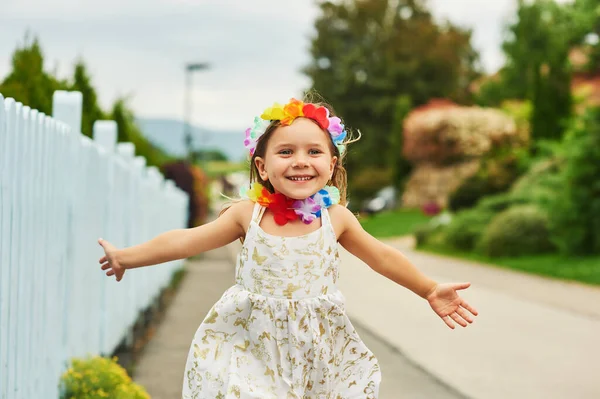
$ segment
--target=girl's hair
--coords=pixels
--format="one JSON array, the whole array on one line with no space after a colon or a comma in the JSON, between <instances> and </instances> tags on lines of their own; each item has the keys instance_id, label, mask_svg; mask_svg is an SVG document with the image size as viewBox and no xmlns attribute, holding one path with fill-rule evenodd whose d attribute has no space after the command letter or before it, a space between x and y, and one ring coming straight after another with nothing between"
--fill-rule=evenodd
<instances>
[{"instance_id":1,"label":"girl's hair","mask_svg":"<svg viewBox=\"0 0 600 399\"><path fill-rule=\"evenodd\" d=\"M339 203L344 206L347 204L347 175L346 170L343 165L343 161L347 152L347 145L360 139L360 131L358 131L359 137L353 138L352 133L346 126L347 135L343 145L346 146L346 150L341 153L331 138L331 136L328 132L324 131L329 139L329 146L332 156L337 156L337 161L334 167L332 178L328 184L337 187L340 193L340 199ZM270 182L262 180L256 166L255 161L256 157L260 157L264 159L269 140L277 128L281 126L280 121L272 121L258 140L254 153L250 160L250 184L254 182L259 182L268 190L273 193L274 189ZM323 106L327 108L331 117L336 116L333 107L322 100L322 98L314 91L307 92L303 99L303 103L311 103L317 106ZM229 208L230 204L226 204L219 216Z\"/></svg>"}]
</instances>

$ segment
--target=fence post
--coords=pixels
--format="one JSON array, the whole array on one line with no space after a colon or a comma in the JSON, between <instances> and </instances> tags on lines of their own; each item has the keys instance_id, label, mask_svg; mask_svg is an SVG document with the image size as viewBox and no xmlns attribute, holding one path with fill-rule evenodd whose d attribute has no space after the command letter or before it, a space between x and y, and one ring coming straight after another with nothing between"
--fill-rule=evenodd
<instances>
[{"instance_id":1,"label":"fence post","mask_svg":"<svg viewBox=\"0 0 600 399\"><path fill-rule=\"evenodd\" d=\"M61 121L71 127L72 131L75 133L80 133L81 131L83 99L82 93L77 91L64 91L60 90L53 93L53 104L52 115L54 119Z\"/></svg>"},{"instance_id":2,"label":"fence post","mask_svg":"<svg viewBox=\"0 0 600 399\"><path fill-rule=\"evenodd\" d=\"M111 120L99 120L94 123L93 128L93 140L109 153L114 153L117 140L117 133L118 127L116 122Z\"/></svg>"},{"instance_id":3,"label":"fence post","mask_svg":"<svg viewBox=\"0 0 600 399\"><path fill-rule=\"evenodd\" d=\"M79 347L80 336L70 336L72 322L77 320L79 313L77 301L71 301L75 287L73 285L76 281L74 266L77 261L78 250L68 245L76 242L78 231L75 223L78 219L78 210L80 206L79 185L82 179L82 169L80 163L80 143L83 97L81 92L55 91L53 95L53 103L52 114L53 118L64 123L70 128L67 134L67 146L64 173L60 177L59 186L64 187L63 198L66 206L65 235L61 240L66 243L63 256L64 262L60 265L59 280L63 288L63 295L59 304L64 314L62 336L62 347L60 352L61 364L65 364L73 354L74 350Z\"/></svg>"},{"instance_id":4,"label":"fence post","mask_svg":"<svg viewBox=\"0 0 600 399\"><path fill-rule=\"evenodd\" d=\"M116 147L118 134L118 126L116 122L111 120L99 120L94 123L93 128L93 139L104 151L103 155L106 159L106 172L102 177L105 188L105 194L102 209L104 222L102 228L102 232L98 238L107 237L113 225L112 199L114 198L114 182L115 164L114 155ZM101 287L101 293L99 315L99 352L103 355L108 355L111 349L109 347L109 332L111 331L110 308L110 298L108 294L109 288L107 278L102 278Z\"/></svg>"}]
</instances>

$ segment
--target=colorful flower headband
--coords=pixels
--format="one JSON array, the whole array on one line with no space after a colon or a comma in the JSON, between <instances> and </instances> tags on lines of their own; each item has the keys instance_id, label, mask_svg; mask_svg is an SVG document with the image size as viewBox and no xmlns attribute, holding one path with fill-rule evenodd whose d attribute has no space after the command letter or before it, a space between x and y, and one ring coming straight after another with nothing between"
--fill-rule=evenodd
<instances>
[{"instance_id":1,"label":"colorful flower headband","mask_svg":"<svg viewBox=\"0 0 600 399\"><path fill-rule=\"evenodd\" d=\"M271 121L278 120L284 126L289 126L297 117L303 117L311 119L318 123L321 128L329 132L333 141L341 155L345 149L343 141L346 137L347 133L344 129L344 125L338 117L329 117L329 111L326 107L300 101L296 99L292 98L289 103L283 106L277 103L264 111L260 117L255 117L254 122L254 126L246 130L246 137L244 141L244 146L250 151L250 155L253 155L259 139L265 132Z\"/></svg>"}]
</instances>

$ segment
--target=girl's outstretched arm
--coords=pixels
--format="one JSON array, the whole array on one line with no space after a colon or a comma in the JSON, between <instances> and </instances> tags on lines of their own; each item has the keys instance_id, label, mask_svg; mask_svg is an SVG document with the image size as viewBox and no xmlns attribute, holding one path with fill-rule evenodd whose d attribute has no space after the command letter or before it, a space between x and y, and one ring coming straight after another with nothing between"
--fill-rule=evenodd
<instances>
[{"instance_id":1,"label":"girl's outstretched arm","mask_svg":"<svg viewBox=\"0 0 600 399\"><path fill-rule=\"evenodd\" d=\"M339 232L339 242L344 248L367 264L374 270L380 274L412 291L429 302L431 307L443 320L450 328L454 328L453 321L464 327L473 321L471 315L477 315L477 311L468 304L455 292L469 287L470 283L458 283L438 284L421 272L398 250L381 242L366 232L353 214L347 209L340 206L331 209L335 214L336 226Z\"/></svg>"},{"instance_id":2,"label":"girl's outstretched arm","mask_svg":"<svg viewBox=\"0 0 600 399\"><path fill-rule=\"evenodd\" d=\"M243 225L248 212L252 213L252 204L247 201L236 203L214 221L197 227L186 229L178 229L167 231L148 241L138 245L122 249L118 249L104 239L99 239L99 244L103 247L105 254L99 261L108 276L116 275L116 281L120 281L126 269L158 264L179 259L187 258L228 244L243 236L245 232Z\"/></svg>"}]
</instances>

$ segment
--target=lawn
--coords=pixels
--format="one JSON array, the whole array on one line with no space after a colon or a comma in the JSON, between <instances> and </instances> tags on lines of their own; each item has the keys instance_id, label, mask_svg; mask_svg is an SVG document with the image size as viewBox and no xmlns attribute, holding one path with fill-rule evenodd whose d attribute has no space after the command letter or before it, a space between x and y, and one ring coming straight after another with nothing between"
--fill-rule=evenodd
<instances>
[{"instance_id":1,"label":"lawn","mask_svg":"<svg viewBox=\"0 0 600 399\"><path fill-rule=\"evenodd\" d=\"M421 251L435 253L453 257L467 259L497 266L544 276L552 277L564 280L571 280L594 285L600 285L600 256L578 257L565 257L558 254L553 254L535 255L516 257L505 257L491 258L473 253L454 250L454 249L427 246L418 249Z\"/></svg>"},{"instance_id":2,"label":"lawn","mask_svg":"<svg viewBox=\"0 0 600 399\"><path fill-rule=\"evenodd\" d=\"M430 220L430 217L423 214L420 210L409 209L407 210L403 209L388 212L384 212L371 216L361 216L359 219L364 229L372 235L378 238L385 238L401 236L413 233L416 226L426 223Z\"/></svg>"},{"instance_id":3,"label":"lawn","mask_svg":"<svg viewBox=\"0 0 600 399\"><path fill-rule=\"evenodd\" d=\"M461 258L534 274L557 278L564 280L571 280L600 286L600 256L566 258L557 254L552 254L516 257L496 258L490 258L476 253L459 251L451 248L443 248L431 246L424 246L420 251L435 253L457 258ZM368 217L361 217L360 220L365 230L375 237L382 239L412 234L416 226L426 223L430 218L418 210L399 210L383 213Z\"/></svg>"}]
</instances>

